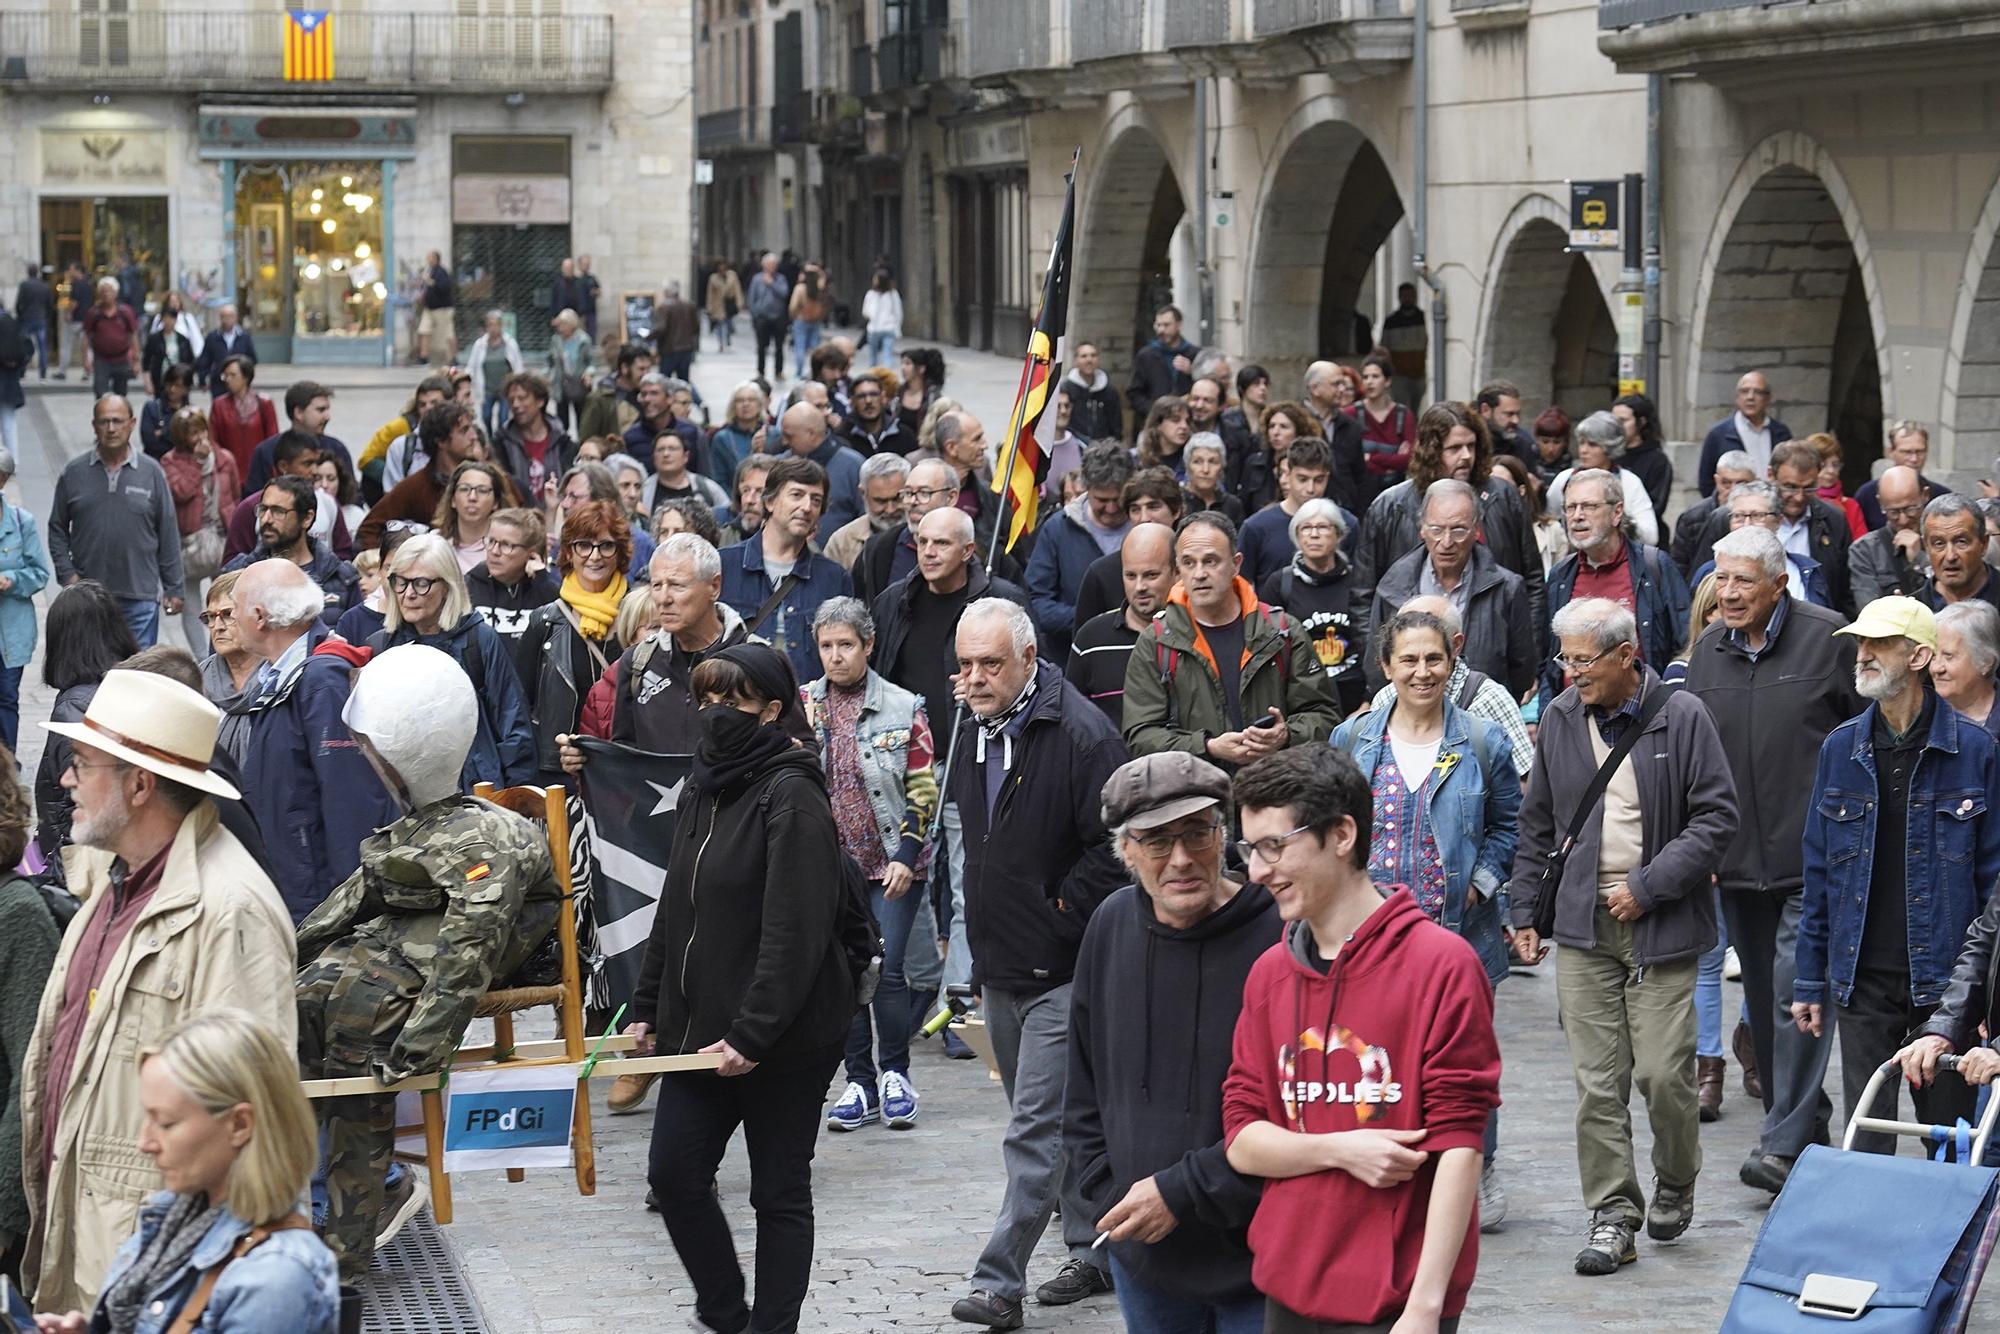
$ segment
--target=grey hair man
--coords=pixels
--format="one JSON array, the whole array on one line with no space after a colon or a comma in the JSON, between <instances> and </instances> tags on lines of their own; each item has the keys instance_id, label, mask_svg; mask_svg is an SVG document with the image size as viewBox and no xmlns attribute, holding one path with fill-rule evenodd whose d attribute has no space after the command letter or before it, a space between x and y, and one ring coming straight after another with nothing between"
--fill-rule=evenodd
<instances>
[{"instance_id":1,"label":"grey hair man","mask_svg":"<svg viewBox=\"0 0 2000 1334\"><path fill-rule=\"evenodd\" d=\"M245 695L254 717L244 757L245 800L264 835L279 890L294 921L300 921L358 867L361 841L396 816L390 798L349 735L342 718L352 686L352 665L346 659L314 652L332 633L321 618L325 594L298 565L285 558L270 558L244 568L234 588L234 628L241 646L265 661Z\"/></svg>"},{"instance_id":2,"label":"grey hair man","mask_svg":"<svg viewBox=\"0 0 2000 1334\"><path fill-rule=\"evenodd\" d=\"M1702 542L1703 534L1717 509L1725 504L1736 484L1758 479L1759 474L1747 453L1741 450L1731 450L1720 457L1715 466L1713 494L1699 498L1683 510L1674 522L1671 552L1675 563L1686 576L1696 567L1695 552Z\"/></svg>"},{"instance_id":3,"label":"grey hair man","mask_svg":"<svg viewBox=\"0 0 2000 1334\"><path fill-rule=\"evenodd\" d=\"M1925 499L1945 494L1950 488L1921 474L1928 462L1930 445L1929 429L1923 422L1912 420L1898 420L1887 428L1883 458L1891 468L1905 468L1916 474ZM1853 494L1870 532L1875 531L1892 522L1881 494L1885 472L1860 486ZM1864 605L1869 600L1856 590L1857 605Z\"/></svg>"},{"instance_id":4,"label":"grey hair man","mask_svg":"<svg viewBox=\"0 0 2000 1334\"><path fill-rule=\"evenodd\" d=\"M1828 609L1786 595L1794 568L1773 531L1762 522L1747 522L1715 544L1718 621L1703 632L1689 655L1686 689L1707 706L1716 723L1742 812L1737 833L1714 867L1723 917L1741 964L1749 1031L1765 1112L1757 1142L1738 1172L1745 1184L1776 1193L1804 1146L1827 1135L1832 1106L1822 1091L1831 1044L1789 1024L1804 873L1802 842L1809 807L1799 799L1800 776L1814 771L1825 736L1862 709L1854 684L1854 640L1834 635L1845 619ZM1769 489L1766 483L1743 483L1732 492L1731 506L1770 503L1752 488Z\"/></svg>"},{"instance_id":5,"label":"grey hair man","mask_svg":"<svg viewBox=\"0 0 2000 1334\"><path fill-rule=\"evenodd\" d=\"M1627 493L1625 475L1582 466L1571 473L1560 504L1566 533L1574 549L1551 568L1547 582L1548 606L1557 611L1582 589L1611 597L1632 610L1637 620L1643 659L1654 671L1663 673L1680 652L1685 639L1691 600L1687 583L1678 567L1658 547L1634 540L1627 530ZM1562 688L1562 675L1553 664L1544 664L1542 681L1551 693Z\"/></svg>"},{"instance_id":6,"label":"grey hair man","mask_svg":"<svg viewBox=\"0 0 2000 1334\"><path fill-rule=\"evenodd\" d=\"M1482 512L1479 493L1468 483L1443 477L1428 486L1420 503L1420 547L1392 563L1377 582L1370 618L1370 636L1414 596L1443 595L1457 609L1465 627L1468 666L1500 681L1518 697L1535 681L1537 665L1536 639L1523 577L1498 563L1487 544L1479 540ZM1370 661L1367 670L1368 683L1379 688L1385 679L1379 662Z\"/></svg>"},{"instance_id":7,"label":"grey hair man","mask_svg":"<svg viewBox=\"0 0 2000 1334\"><path fill-rule=\"evenodd\" d=\"M1062 1130L1072 983L1082 929L1099 904L1127 879L1113 852L1101 805L1105 783L1130 756L1110 721L1036 651L1034 623L1024 607L990 596L966 606L956 630L957 692L968 707L957 728L946 796L959 807L964 827L964 892L969 944L983 980L982 1010L1012 1112L1002 1147L1008 1180L996 1225L971 1277L972 1291L953 1306L954 1318L995 1328L1019 1328L1028 1262L1060 1197L1067 1263L1036 1294L1042 1305L1065 1305L1111 1288L1101 1255L1093 1249L1095 1212L1065 1171Z\"/></svg>"},{"instance_id":8,"label":"grey hair man","mask_svg":"<svg viewBox=\"0 0 2000 1334\"><path fill-rule=\"evenodd\" d=\"M1636 1233L1642 1220L1653 1240L1677 1239L1692 1221L1695 1182L1701 1168L1693 1000L1698 958L1717 940L1711 871L1737 829L1737 796L1718 729L1701 703L1667 687L1641 658L1632 613L1606 599L1584 597L1557 611L1551 626L1572 683L1542 711L1537 758L1523 797L1512 897L1516 950L1525 961L1541 957L1548 947L1533 926L1538 884L1595 774L1623 749L1601 800L1560 869L1552 942L1560 948L1556 992L1577 1086L1576 1142L1584 1199L1593 1221L1573 1265L1580 1275L1606 1275L1637 1258ZM1652 1135L1653 1192L1649 1208L1635 1164L1627 1102L1634 1082L1646 1100Z\"/></svg>"},{"instance_id":9,"label":"grey hair man","mask_svg":"<svg viewBox=\"0 0 2000 1334\"><path fill-rule=\"evenodd\" d=\"M910 461L899 453L874 453L863 459L858 472L858 489L863 512L840 527L823 545L823 555L851 573L871 537L902 527L905 514L904 492L912 469Z\"/></svg>"},{"instance_id":10,"label":"grey hair man","mask_svg":"<svg viewBox=\"0 0 2000 1334\"><path fill-rule=\"evenodd\" d=\"M1922 514L1921 530L1933 577L1919 597L1934 609L1976 597L2000 607L2000 572L1986 562L1987 532L1983 513L1974 502L1961 495L1947 493L1929 501Z\"/></svg>"},{"instance_id":11,"label":"grey hair man","mask_svg":"<svg viewBox=\"0 0 2000 1334\"><path fill-rule=\"evenodd\" d=\"M1065 659L1076 622L1076 605L1090 566L1099 559L1118 551L1131 525L1123 503L1123 489L1134 471L1130 454L1118 441L1098 441L1084 449L1079 469L1086 493L1068 503L1039 529L1025 577L1034 616L1058 663Z\"/></svg>"},{"instance_id":12,"label":"grey hair man","mask_svg":"<svg viewBox=\"0 0 2000 1334\"><path fill-rule=\"evenodd\" d=\"M91 413L97 448L72 459L59 474L48 514L47 533L54 579L63 587L88 577L104 585L115 598L140 647L156 643L160 609L177 616L183 605L181 544L174 500L162 466L132 444L135 414L125 397L108 393L95 401Z\"/></svg>"}]
</instances>

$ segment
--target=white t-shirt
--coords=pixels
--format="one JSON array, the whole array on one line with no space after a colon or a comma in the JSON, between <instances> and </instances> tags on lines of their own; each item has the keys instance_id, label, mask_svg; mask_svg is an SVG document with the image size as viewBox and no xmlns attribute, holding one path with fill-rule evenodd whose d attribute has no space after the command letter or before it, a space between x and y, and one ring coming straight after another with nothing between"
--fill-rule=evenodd
<instances>
[{"instance_id":1,"label":"white t-shirt","mask_svg":"<svg viewBox=\"0 0 2000 1334\"><path fill-rule=\"evenodd\" d=\"M1442 736L1426 742L1407 742L1400 739L1392 731L1386 734L1406 789L1415 793L1426 783L1437 761L1441 748Z\"/></svg>"}]
</instances>

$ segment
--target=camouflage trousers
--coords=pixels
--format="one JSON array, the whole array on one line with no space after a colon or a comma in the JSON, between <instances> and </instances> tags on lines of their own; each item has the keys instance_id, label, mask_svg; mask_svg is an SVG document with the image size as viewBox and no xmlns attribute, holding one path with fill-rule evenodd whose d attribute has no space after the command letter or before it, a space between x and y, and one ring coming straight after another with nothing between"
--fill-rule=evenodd
<instances>
[{"instance_id":1,"label":"camouflage trousers","mask_svg":"<svg viewBox=\"0 0 2000 1334\"><path fill-rule=\"evenodd\" d=\"M423 978L401 958L359 940L335 944L301 972L297 988L300 1066L304 1078L344 1078L371 1074L376 1056L386 1057L409 1016ZM327 1146L327 1211L324 1238L338 1260L341 1282L354 1283L367 1273L372 1257L395 1140L395 1095L383 1094L321 1099L314 1105Z\"/></svg>"}]
</instances>

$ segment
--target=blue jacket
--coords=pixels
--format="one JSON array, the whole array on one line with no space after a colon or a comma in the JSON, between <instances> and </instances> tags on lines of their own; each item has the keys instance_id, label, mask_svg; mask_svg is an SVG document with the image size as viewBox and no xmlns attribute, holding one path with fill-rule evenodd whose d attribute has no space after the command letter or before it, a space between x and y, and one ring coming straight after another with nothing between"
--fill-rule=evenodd
<instances>
[{"instance_id":1,"label":"blue jacket","mask_svg":"<svg viewBox=\"0 0 2000 1334\"><path fill-rule=\"evenodd\" d=\"M762 638L789 658L799 682L810 682L824 674L811 627L812 614L826 600L851 593L850 577L838 564L809 549L802 553L794 569L797 581L783 599L763 620L751 621L777 586L766 576L760 533L720 552L722 571L722 599L743 618L749 634Z\"/></svg>"},{"instance_id":2,"label":"blue jacket","mask_svg":"<svg viewBox=\"0 0 2000 1334\"><path fill-rule=\"evenodd\" d=\"M1697 482L1700 495L1707 497L1714 495L1714 475L1719 458L1727 452L1742 449L1743 445L1735 425L1735 410L1712 426L1706 433L1698 461ZM1790 428L1774 417L1767 419L1772 448L1793 438Z\"/></svg>"},{"instance_id":3,"label":"blue jacket","mask_svg":"<svg viewBox=\"0 0 2000 1334\"><path fill-rule=\"evenodd\" d=\"M397 817L392 802L342 720L355 668L347 658L314 652L332 633L322 622L314 622L307 636L309 649L298 671L246 707L252 724L243 764L244 796L266 844L268 869L296 924L358 868L360 841Z\"/></svg>"},{"instance_id":4,"label":"blue jacket","mask_svg":"<svg viewBox=\"0 0 2000 1334\"><path fill-rule=\"evenodd\" d=\"M449 653L470 676L480 707L479 723L462 772L462 790L469 791L479 781L489 781L500 787L536 783L538 775L536 742L530 710L507 644L477 610L470 610L457 626L431 636L418 636L408 622L370 642L378 648L421 642Z\"/></svg>"},{"instance_id":5,"label":"blue jacket","mask_svg":"<svg viewBox=\"0 0 2000 1334\"><path fill-rule=\"evenodd\" d=\"M1991 736L1939 700L1926 746L1912 772L1908 804L1906 893L1911 1004L1930 1007L1939 1004L1971 922L1980 915L2000 871L2000 752ZM1795 1002L1817 1004L1848 1004L1853 992L1857 956L1866 919L1875 852L1878 787L1872 739L1878 705L1834 729L1822 744L1803 837L1804 877L1796 950Z\"/></svg>"},{"instance_id":6,"label":"blue jacket","mask_svg":"<svg viewBox=\"0 0 2000 1334\"><path fill-rule=\"evenodd\" d=\"M205 1334L335 1334L339 1312L338 1268L331 1252L311 1229L278 1230L242 1258L229 1261L238 1242L252 1230L251 1225L225 1210L191 1254L186 1265L149 1291L136 1326L137 1334L161 1334L175 1323L205 1272L223 1265L198 1329ZM176 1195L161 1190L142 1207L137 1228L123 1244L103 1279L101 1290L107 1294L133 1265L157 1232ZM111 1327L101 1298L87 1329L99 1334Z\"/></svg>"},{"instance_id":7,"label":"blue jacket","mask_svg":"<svg viewBox=\"0 0 2000 1334\"><path fill-rule=\"evenodd\" d=\"M1076 605L1088 568L1104 554L1079 507L1088 507L1086 498L1071 502L1041 527L1024 577L1034 619L1058 662L1066 656L1076 620Z\"/></svg>"},{"instance_id":8,"label":"blue jacket","mask_svg":"<svg viewBox=\"0 0 2000 1334\"><path fill-rule=\"evenodd\" d=\"M821 466L828 473L829 487L817 534L817 541L823 545L842 527L861 515L860 474L862 455L830 435L807 457Z\"/></svg>"},{"instance_id":9,"label":"blue jacket","mask_svg":"<svg viewBox=\"0 0 2000 1334\"><path fill-rule=\"evenodd\" d=\"M1691 606L1690 586L1665 552L1627 538L1626 545L1634 592L1634 612L1647 665L1662 676L1681 650L1687 633ZM1582 555L1573 551L1552 566L1546 581L1546 609L1550 619L1572 599ZM1564 688L1562 670L1551 659L1543 663L1542 682L1544 695L1551 698Z\"/></svg>"},{"instance_id":10,"label":"blue jacket","mask_svg":"<svg viewBox=\"0 0 2000 1334\"><path fill-rule=\"evenodd\" d=\"M0 575L12 579L12 586L0 595L0 663L10 669L27 666L37 645L38 625L32 597L50 582L51 573L32 513L6 502L0 512Z\"/></svg>"},{"instance_id":11,"label":"blue jacket","mask_svg":"<svg viewBox=\"0 0 2000 1334\"><path fill-rule=\"evenodd\" d=\"M1509 961L1501 924L1510 917L1507 885L1516 852L1521 786L1509 739L1497 728L1446 701L1439 763L1458 755L1435 788L1424 811L1424 824L1437 846L1447 876L1443 926L1462 935L1475 947L1493 985L1508 975ZM1394 705L1348 718L1336 729L1330 744L1348 752L1371 783L1376 765L1388 749L1385 736ZM1478 891L1478 901L1467 907L1468 889Z\"/></svg>"}]
</instances>

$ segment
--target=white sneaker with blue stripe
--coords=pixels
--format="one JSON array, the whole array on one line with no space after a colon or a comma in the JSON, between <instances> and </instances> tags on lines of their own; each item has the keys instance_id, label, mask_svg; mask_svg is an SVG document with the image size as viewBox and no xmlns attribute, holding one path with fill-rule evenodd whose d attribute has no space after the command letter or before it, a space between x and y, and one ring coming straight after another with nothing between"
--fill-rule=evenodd
<instances>
[{"instance_id":1,"label":"white sneaker with blue stripe","mask_svg":"<svg viewBox=\"0 0 2000 1334\"><path fill-rule=\"evenodd\" d=\"M877 1120L880 1114L878 1106L870 1096L870 1090L858 1082L849 1082L842 1095L829 1112L826 1119L826 1126L832 1132L846 1132L856 1130Z\"/></svg>"}]
</instances>

